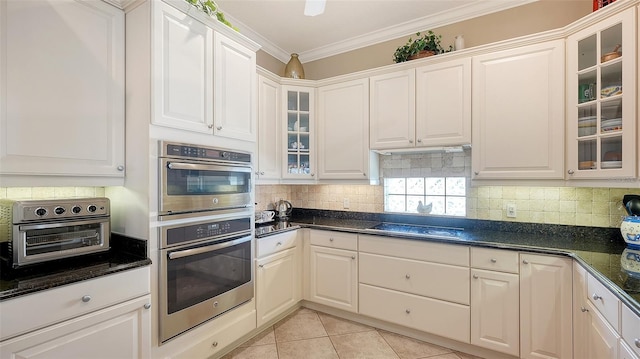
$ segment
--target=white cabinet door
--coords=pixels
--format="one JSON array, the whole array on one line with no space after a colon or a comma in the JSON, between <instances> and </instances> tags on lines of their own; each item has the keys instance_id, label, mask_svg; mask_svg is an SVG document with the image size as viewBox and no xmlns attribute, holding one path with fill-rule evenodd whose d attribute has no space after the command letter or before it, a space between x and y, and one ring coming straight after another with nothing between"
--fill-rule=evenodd
<instances>
[{"instance_id":1,"label":"white cabinet door","mask_svg":"<svg viewBox=\"0 0 640 359\"><path fill-rule=\"evenodd\" d=\"M473 57L472 91L473 101L473 124L472 128L473 146L472 165L474 179L563 179L564 158L564 40L557 40Z\"/></svg>"},{"instance_id":2,"label":"white cabinet door","mask_svg":"<svg viewBox=\"0 0 640 359\"><path fill-rule=\"evenodd\" d=\"M255 88L256 78L256 53L221 34L216 32L214 36L214 134L219 136L236 139L250 141L256 141L256 113L255 104L256 92Z\"/></svg>"},{"instance_id":3,"label":"white cabinet door","mask_svg":"<svg viewBox=\"0 0 640 359\"><path fill-rule=\"evenodd\" d=\"M299 269L295 247L281 252L256 260L256 291L257 313L257 327L261 326L293 306L300 300L300 284Z\"/></svg>"},{"instance_id":4,"label":"white cabinet door","mask_svg":"<svg viewBox=\"0 0 640 359\"><path fill-rule=\"evenodd\" d=\"M278 179L281 177L280 154L281 148L280 106L280 85L277 83L263 76L258 76L258 134L257 169L256 173L257 181L265 180Z\"/></svg>"},{"instance_id":5,"label":"white cabinet door","mask_svg":"<svg viewBox=\"0 0 640 359\"><path fill-rule=\"evenodd\" d=\"M471 57L457 60L452 60L437 64L416 68L416 146L440 146L459 145L471 143Z\"/></svg>"},{"instance_id":6,"label":"white cabinet door","mask_svg":"<svg viewBox=\"0 0 640 359\"><path fill-rule=\"evenodd\" d=\"M301 86L295 86L287 85L282 87L283 99L282 97L284 125L283 134L284 141L281 145L283 149L283 160L282 177L288 179L298 179L315 180L316 171L315 164L315 141L314 104L315 93L313 88Z\"/></svg>"},{"instance_id":7,"label":"white cabinet door","mask_svg":"<svg viewBox=\"0 0 640 359\"><path fill-rule=\"evenodd\" d=\"M343 83L325 86L318 89L318 104L317 108L318 122L318 179L346 179L361 180L369 178L370 173L369 127L369 79L360 79Z\"/></svg>"},{"instance_id":8,"label":"white cabinet door","mask_svg":"<svg viewBox=\"0 0 640 359\"><path fill-rule=\"evenodd\" d=\"M638 99L636 92L638 74L636 64L636 46L638 38L636 29L635 10L630 8L567 37L567 179L594 178L598 179L625 178L634 178L636 174L636 132L637 120L636 111ZM621 56L603 62L602 55L612 52L620 44L622 49Z\"/></svg>"},{"instance_id":9,"label":"white cabinet door","mask_svg":"<svg viewBox=\"0 0 640 359\"><path fill-rule=\"evenodd\" d=\"M415 69L411 69L370 77L370 149L385 149L414 147L416 114L415 109L416 104L415 91Z\"/></svg>"},{"instance_id":10,"label":"white cabinet door","mask_svg":"<svg viewBox=\"0 0 640 359\"><path fill-rule=\"evenodd\" d=\"M587 349L585 358L589 359L618 358L618 345L619 335L600 314L596 308L589 302L587 302L586 307L587 311L585 311L587 328L587 335L585 344Z\"/></svg>"},{"instance_id":11,"label":"white cabinet door","mask_svg":"<svg viewBox=\"0 0 640 359\"><path fill-rule=\"evenodd\" d=\"M54 325L0 343L0 357L5 358L108 358L149 358L151 345L150 316L150 296L145 296Z\"/></svg>"},{"instance_id":12,"label":"white cabinet door","mask_svg":"<svg viewBox=\"0 0 640 359\"><path fill-rule=\"evenodd\" d=\"M309 284L310 296L309 300L318 303L352 312L358 312L358 282L357 269L358 267L357 252L317 246L310 246Z\"/></svg>"},{"instance_id":13,"label":"white cabinet door","mask_svg":"<svg viewBox=\"0 0 640 359\"><path fill-rule=\"evenodd\" d=\"M516 356L519 354L519 276L516 274L482 270L472 268L471 273L471 344Z\"/></svg>"},{"instance_id":14,"label":"white cabinet door","mask_svg":"<svg viewBox=\"0 0 640 359\"><path fill-rule=\"evenodd\" d=\"M0 175L54 175L123 178L124 171L124 13L109 4L98 1L52 0L33 0L29 1L0 1L0 126ZM51 186L51 181L36 185Z\"/></svg>"},{"instance_id":15,"label":"white cabinet door","mask_svg":"<svg viewBox=\"0 0 640 359\"><path fill-rule=\"evenodd\" d=\"M521 254L520 287L520 336L521 358L572 358L572 263L570 259L558 257L528 254Z\"/></svg>"},{"instance_id":16,"label":"white cabinet door","mask_svg":"<svg viewBox=\"0 0 640 359\"><path fill-rule=\"evenodd\" d=\"M213 125L213 30L204 24L162 2L155 2L154 6L153 37L153 74L154 78L153 93L153 112L151 121L153 124L191 131L211 134Z\"/></svg>"},{"instance_id":17,"label":"white cabinet door","mask_svg":"<svg viewBox=\"0 0 640 359\"><path fill-rule=\"evenodd\" d=\"M586 358L588 345L587 341L588 335L589 317L587 303L587 275L586 271L581 265L574 261L573 266L573 336L574 358Z\"/></svg>"}]
</instances>

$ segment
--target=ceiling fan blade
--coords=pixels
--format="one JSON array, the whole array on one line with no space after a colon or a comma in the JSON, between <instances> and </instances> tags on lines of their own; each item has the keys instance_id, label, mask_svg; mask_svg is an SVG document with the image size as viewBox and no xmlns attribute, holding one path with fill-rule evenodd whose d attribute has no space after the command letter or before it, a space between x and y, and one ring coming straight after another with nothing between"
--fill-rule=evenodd
<instances>
[{"instance_id":1,"label":"ceiling fan blade","mask_svg":"<svg viewBox=\"0 0 640 359\"><path fill-rule=\"evenodd\" d=\"M323 13L325 8L326 0L306 0L305 6L304 15L309 16L314 16L319 15Z\"/></svg>"}]
</instances>

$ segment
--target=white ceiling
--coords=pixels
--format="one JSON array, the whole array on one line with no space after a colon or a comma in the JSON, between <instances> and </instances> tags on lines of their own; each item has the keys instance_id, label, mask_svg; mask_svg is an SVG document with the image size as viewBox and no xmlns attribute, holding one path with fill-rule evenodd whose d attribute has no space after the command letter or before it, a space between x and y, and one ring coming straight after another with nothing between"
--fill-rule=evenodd
<instances>
[{"instance_id":1,"label":"white ceiling","mask_svg":"<svg viewBox=\"0 0 640 359\"><path fill-rule=\"evenodd\" d=\"M239 29L241 33L260 44L263 50L285 63L289 60L291 53L298 53L302 62L308 62L366 46L410 35L430 29L532 2L537 0L345 0L327 0L324 14L313 17L303 16L305 0L215 0L219 7L231 23Z\"/></svg>"}]
</instances>

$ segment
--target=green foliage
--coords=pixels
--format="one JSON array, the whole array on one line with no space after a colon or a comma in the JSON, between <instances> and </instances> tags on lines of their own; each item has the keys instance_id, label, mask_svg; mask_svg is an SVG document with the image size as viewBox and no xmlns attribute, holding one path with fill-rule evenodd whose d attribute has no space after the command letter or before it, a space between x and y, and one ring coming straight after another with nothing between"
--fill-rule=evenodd
<instances>
[{"instance_id":1,"label":"green foliage","mask_svg":"<svg viewBox=\"0 0 640 359\"><path fill-rule=\"evenodd\" d=\"M397 48L393 56L393 60L397 63L407 61L410 56L417 55L421 50L431 51L437 54L452 51L452 47L451 45L447 51L441 46L441 35L436 35L433 31L429 30L427 33L421 36L420 32L416 33L417 38L414 40L410 37L404 45Z\"/></svg>"},{"instance_id":2,"label":"green foliage","mask_svg":"<svg viewBox=\"0 0 640 359\"><path fill-rule=\"evenodd\" d=\"M218 5L212 0L184 0L197 8L202 11L206 14L211 17L215 16L217 20L226 25L230 27L236 31L239 31L239 29L235 27L225 18L224 14L219 9Z\"/></svg>"}]
</instances>

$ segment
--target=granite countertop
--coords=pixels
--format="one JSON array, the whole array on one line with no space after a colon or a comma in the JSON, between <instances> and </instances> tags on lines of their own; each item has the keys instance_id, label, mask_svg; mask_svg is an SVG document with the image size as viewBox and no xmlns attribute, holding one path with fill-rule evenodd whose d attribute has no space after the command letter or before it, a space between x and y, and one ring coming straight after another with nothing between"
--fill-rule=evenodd
<instances>
[{"instance_id":1,"label":"granite countertop","mask_svg":"<svg viewBox=\"0 0 640 359\"><path fill-rule=\"evenodd\" d=\"M11 269L3 266L0 273L0 301L9 299L64 285L82 281L106 275L150 265L151 261L147 256L147 250L146 241L123 236L113 233L110 239L111 248L107 252L82 256L27 266L16 269Z\"/></svg>"},{"instance_id":2,"label":"granite countertop","mask_svg":"<svg viewBox=\"0 0 640 359\"><path fill-rule=\"evenodd\" d=\"M292 224L300 227L322 229L421 240L524 251L543 254L565 255L574 258L613 292L638 315L640 315L640 273L624 271L621 263L628 254L635 256L636 252L630 252L620 234L619 230L615 228L587 227L491 221L413 215L362 213L354 212L295 209L291 220ZM381 223L396 223L449 228L446 235L429 235L406 232L392 232L372 229Z\"/></svg>"}]
</instances>

